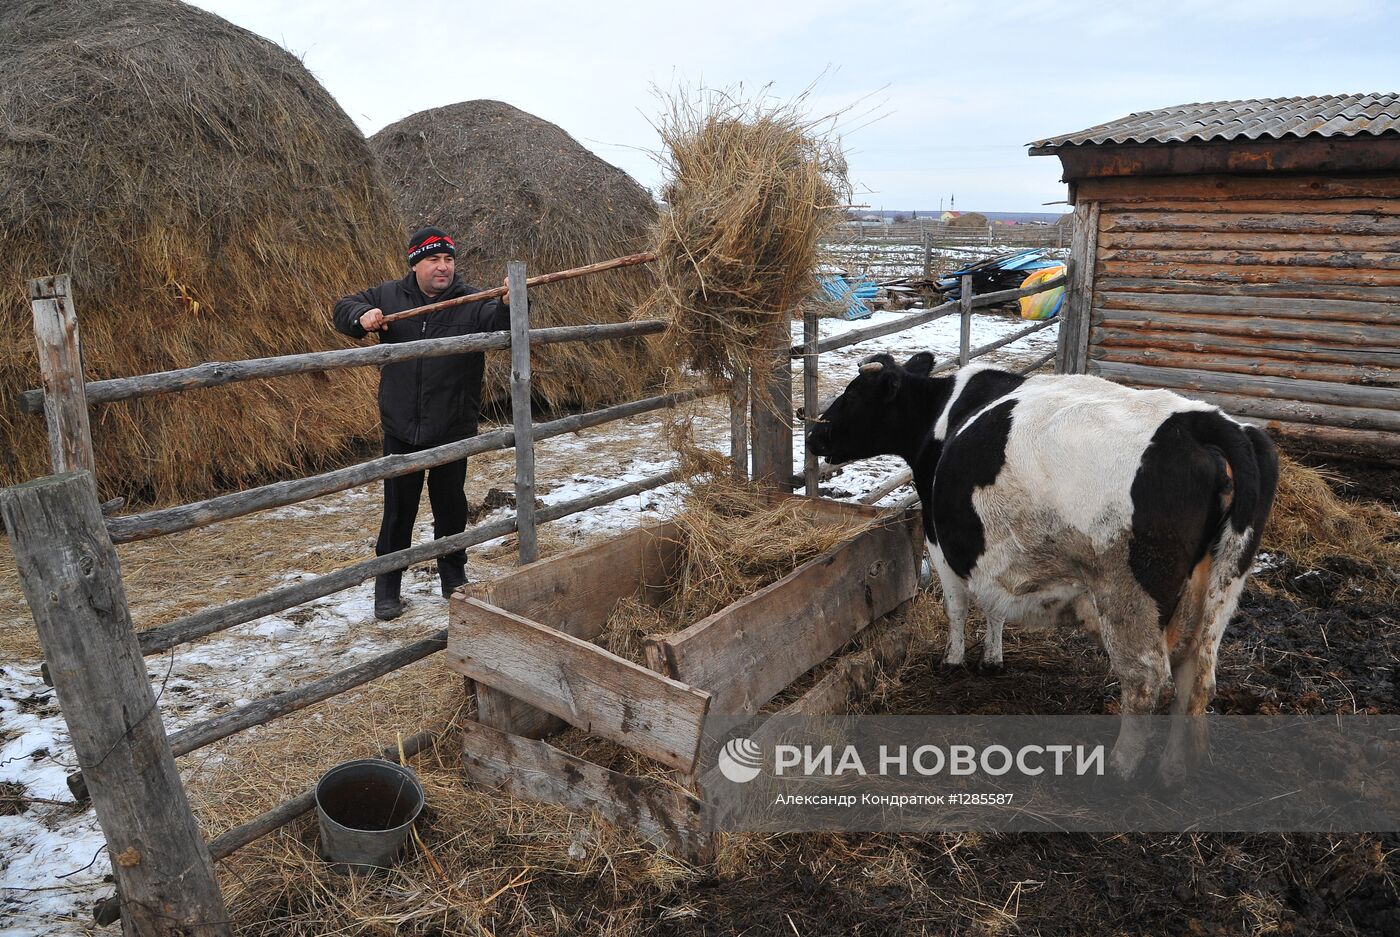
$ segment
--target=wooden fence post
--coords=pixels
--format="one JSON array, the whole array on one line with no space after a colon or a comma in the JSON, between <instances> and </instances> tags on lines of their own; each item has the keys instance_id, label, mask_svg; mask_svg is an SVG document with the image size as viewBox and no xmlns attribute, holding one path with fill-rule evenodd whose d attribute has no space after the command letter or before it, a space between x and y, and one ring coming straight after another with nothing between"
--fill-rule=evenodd
<instances>
[{"instance_id":1,"label":"wooden fence post","mask_svg":"<svg viewBox=\"0 0 1400 937\"><path fill-rule=\"evenodd\" d=\"M970 362L970 337L972 317L973 284L971 274L965 274L960 277L960 322L959 367L964 367Z\"/></svg>"},{"instance_id":2,"label":"wooden fence post","mask_svg":"<svg viewBox=\"0 0 1400 937\"><path fill-rule=\"evenodd\" d=\"M923 278L927 280L932 278L932 245L930 235L927 229L922 229L923 269Z\"/></svg>"},{"instance_id":3,"label":"wooden fence post","mask_svg":"<svg viewBox=\"0 0 1400 937\"><path fill-rule=\"evenodd\" d=\"M752 477L754 481L791 493L793 468L791 411L792 407L790 344L791 338L787 318L775 322L769 341L770 351L762 368L751 374L750 391L752 446Z\"/></svg>"},{"instance_id":4,"label":"wooden fence post","mask_svg":"<svg viewBox=\"0 0 1400 937\"><path fill-rule=\"evenodd\" d=\"M808 436L819 415L816 411L818 406L819 331L818 316L814 309L804 309L803 406L805 430ZM804 470L806 495L816 498L819 494L818 458L809 450L804 435Z\"/></svg>"},{"instance_id":5,"label":"wooden fence post","mask_svg":"<svg viewBox=\"0 0 1400 937\"><path fill-rule=\"evenodd\" d=\"M1075 208L1075 225L1072 239L1070 274L1067 278L1063 318L1060 326L1063 349L1058 369L1060 373L1085 373L1088 359L1088 347L1090 338L1099 207L1099 202L1082 203Z\"/></svg>"},{"instance_id":6,"label":"wooden fence post","mask_svg":"<svg viewBox=\"0 0 1400 937\"><path fill-rule=\"evenodd\" d=\"M28 281L44 398L44 410L54 473L85 470L95 475L95 464L91 439L77 320L71 293L71 279L67 274Z\"/></svg>"},{"instance_id":7,"label":"wooden fence post","mask_svg":"<svg viewBox=\"0 0 1400 937\"><path fill-rule=\"evenodd\" d=\"M534 562L538 557L537 533L535 515L535 469L533 427L531 408L531 379L526 263L512 260L508 265L508 280L510 292L511 341L512 368L511 375L512 410L515 440L515 487L519 558L522 565Z\"/></svg>"},{"instance_id":8,"label":"wooden fence post","mask_svg":"<svg viewBox=\"0 0 1400 937\"><path fill-rule=\"evenodd\" d=\"M736 481L743 482L749 479L748 415L749 405L748 399L750 375L748 369L736 364L729 397L730 415L730 455L732 475Z\"/></svg>"},{"instance_id":9,"label":"wooden fence post","mask_svg":"<svg viewBox=\"0 0 1400 937\"><path fill-rule=\"evenodd\" d=\"M0 491L0 513L9 535L20 579L48 661L58 699L106 841L122 904L123 931L127 935L232 934L209 854L187 800L132 625L115 549L108 538L91 473L80 471L44 477Z\"/></svg>"}]
</instances>

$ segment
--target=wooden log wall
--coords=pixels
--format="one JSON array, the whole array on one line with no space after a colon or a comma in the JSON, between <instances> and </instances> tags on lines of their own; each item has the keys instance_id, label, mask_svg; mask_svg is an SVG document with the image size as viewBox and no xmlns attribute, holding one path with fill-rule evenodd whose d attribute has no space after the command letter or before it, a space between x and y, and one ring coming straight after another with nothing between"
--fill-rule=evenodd
<instances>
[{"instance_id":1,"label":"wooden log wall","mask_svg":"<svg viewBox=\"0 0 1400 937\"><path fill-rule=\"evenodd\" d=\"M1400 178L1393 176L1211 176L1080 180L1076 193L1079 205L1098 204L1087 371L1132 386L1164 387L1217 404L1237 416L1259 422L1280 438L1320 452L1371 458L1400 457Z\"/></svg>"}]
</instances>

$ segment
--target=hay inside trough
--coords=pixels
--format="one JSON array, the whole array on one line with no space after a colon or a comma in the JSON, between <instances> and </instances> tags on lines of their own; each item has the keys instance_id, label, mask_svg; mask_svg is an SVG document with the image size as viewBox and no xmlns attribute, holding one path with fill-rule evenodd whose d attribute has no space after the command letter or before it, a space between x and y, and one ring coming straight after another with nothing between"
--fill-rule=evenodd
<instances>
[{"instance_id":1,"label":"hay inside trough","mask_svg":"<svg viewBox=\"0 0 1400 937\"><path fill-rule=\"evenodd\" d=\"M499 101L472 100L416 113L379 131L370 140L409 229L430 223L445 228L457 241L459 273L470 283L486 288L499 285L509 260L524 260L531 276L645 251L650 247L657 208L650 194L621 170L600 159L557 126ZM583 344L555 344L532 350L532 387L536 399L550 406L592 406L636 398L663 376L656 338ZM542 286L530 292L530 326L541 327L627 321L654 288L654 274L644 265ZM509 403L509 355L488 355L482 401L504 408Z\"/></svg>"},{"instance_id":2,"label":"hay inside trough","mask_svg":"<svg viewBox=\"0 0 1400 937\"><path fill-rule=\"evenodd\" d=\"M647 307L647 314L669 320L668 338L673 359L719 382L729 382L738 368L760 369L769 364L774 344L787 345L787 324L813 292L821 243L843 216L850 193L840 143L823 132L830 119L813 119L802 112L803 99L785 105L745 102L717 91L701 98L675 97L657 127L666 149L660 158L668 178L656 247L659 287Z\"/></svg>"},{"instance_id":3,"label":"hay inside trough","mask_svg":"<svg viewBox=\"0 0 1400 937\"><path fill-rule=\"evenodd\" d=\"M683 562L673 581L666 586L667 597L658 607L633 598L620 603L611 616L599 642L615 654L642 663L642 642L645 635L672 633L692 625L791 573L801 564L854 537L871 523L866 517L836 519L815 514L798 500L775 500L755 487L717 478L694 489L675 519L682 543Z\"/></svg>"},{"instance_id":4,"label":"hay inside trough","mask_svg":"<svg viewBox=\"0 0 1400 937\"><path fill-rule=\"evenodd\" d=\"M0 318L9 336L0 357L0 484L15 483L50 471L43 418L17 413L14 394L39 384L26 279L70 273L89 380L180 368L202 363L325 349L344 344L329 327L329 312L336 297L393 275L400 266L400 223L363 136L294 55L209 13L171 0L20 2L0 4L0 250ZM199 496L333 458L358 439L375 435L372 370L356 369L101 405L91 412L101 495L163 501Z\"/></svg>"}]
</instances>

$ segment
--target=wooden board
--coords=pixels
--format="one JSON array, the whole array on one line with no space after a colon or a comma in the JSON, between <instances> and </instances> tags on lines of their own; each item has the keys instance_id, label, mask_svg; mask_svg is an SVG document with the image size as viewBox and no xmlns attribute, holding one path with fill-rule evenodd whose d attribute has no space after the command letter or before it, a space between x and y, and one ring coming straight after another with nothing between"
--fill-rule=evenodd
<instances>
[{"instance_id":1,"label":"wooden board","mask_svg":"<svg viewBox=\"0 0 1400 937\"><path fill-rule=\"evenodd\" d=\"M1157 277L1177 279L1197 279L1233 283L1293 283L1300 284L1327 283L1385 287L1400 286L1400 270L1341 266L1287 266L1250 264L1237 260L1230 263L1219 263L1200 255L1180 260L1157 259L1150 261L1134 261L1100 258L1100 275L1115 277Z\"/></svg>"},{"instance_id":2,"label":"wooden board","mask_svg":"<svg viewBox=\"0 0 1400 937\"><path fill-rule=\"evenodd\" d=\"M1215 250L1313 252L1325 251L1393 253L1400 249L1400 234L1346 234L1210 230L1206 231L1117 231L1100 233L1098 243L1103 250Z\"/></svg>"},{"instance_id":3,"label":"wooden board","mask_svg":"<svg viewBox=\"0 0 1400 937\"><path fill-rule=\"evenodd\" d=\"M1209 280L1105 276L1098 279L1097 287L1105 291L1126 292L1149 292L1167 295L1180 293L1269 298L1298 298L1332 300L1349 300L1369 303L1390 304L1400 303L1400 288L1287 281L1261 283L1235 282L1229 279Z\"/></svg>"},{"instance_id":4,"label":"wooden board","mask_svg":"<svg viewBox=\"0 0 1400 937\"><path fill-rule=\"evenodd\" d=\"M1290 203L1283 203L1279 210L1267 212L1187 211L1103 210L1099 230L1105 234L1125 232L1153 232L1272 233L1337 235L1400 235L1400 205L1392 205L1373 214L1321 213L1300 213L1292 211Z\"/></svg>"},{"instance_id":5,"label":"wooden board","mask_svg":"<svg viewBox=\"0 0 1400 937\"><path fill-rule=\"evenodd\" d=\"M1394 411L1400 418L1400 395L1394 388L1357 386L1342 383L1259 375L1246 375L1154 366L1141 364L1100 361L1094 365L1094 373L1111 380L1134 384L1185 390L1222 392L1282 400L1311 402L1353 407L1370 407Z\"/></svg>"},{"instance_id":6,"label":"wooden board","mask_svg":"<svg viewBox=\"0 0 1400 937\"><path fill-rule=\"evenodd\" d=\"M1397 355L1396 367L1386 368L1261 357L1257 354L1232 355L1194 353L1169 343L1163 347L1121 347L1110 344L1091 345L1090 360L1183 369L1199 372L1232 373L1336 382L1365 387L1387 387L1400 389L1400 355Z\"/></svg>"},{"instance_id":7,"label":"wooden board","mask_svg":"<svg viewBox=\"0 0 1400 937\"><path fill-rule=\"evenodd\" d=\"M1309 341L1305 336L1293 340L1239 336L1181 330L1161 330L1145 328L1136 323L1125 323L1120 326L1096 325L1091 340L1091 347L1149 347L1187 351L1250 355L1287 360L1348 363L1363 366L1400 367L1400 350L1377 350L1354 344Z\"/></svg>"},{"instance_id":8,"label":"wooden board","mask_svg":"<svg viewBox=\"0 0 1400 937\"><path fill-rule=\"evenodd\" d=\"M1310 267L1400 271L1400 254L1387 251L1230 250L1224 249L1156 249L1100 248L1097 255L1100 261L1175 263L1269 266Z\"/></svg>"},{"instance_id":9,"label":"wooden board","mask_svg":"<svg viewBox=\"0 0 1400 937\"><path fill-rule=\"evenodd\" d=\"M1400 304L1316 298L1285 298L1219 295L1194 295L1186 293L1121 292L1108 290L1101 286L1097 292L1095 306L1104 309L1123 309L1215 315L1272 316L1316 320L1360 322L1400 325Z\"/></svg>"},{"instance_id":10,"label":"wooden board","mask_svg":"<svg viewBox=\"0 0 1400 937\"><path fill-rule=\"evenodd\" d=\"M1348 407L1284 400L1277 400L1234 394L1188 390L1181 390L1182 395L1221 407L1226 412L1237 417L1281 421L1299 424L1316 424L1351 429L1376 431L1393 433L1400 432L1400 412L1370 408Z\"/></svg>"},{"instance_id":11,"label":"wooden board","mask_svg":"<svg viewBox=\"0 0 1400 937\"><path fill-rule=\"evenodd\" d=\"M1274 215L1293 216L1313 214L1335 215L1347 213L1379 215L1396 214L1398 199L1381 197L1333 198L1308 199L1300 198L1239 198L1202 200L1158 198L1149 193L1138 193L1142 198L1132 201L1116 198L1105 199L1102 209L1106 215L1118 216L1122 213L1151 212L1230 214L1255 212Z\"/></svg>"},{"instance_id":12,"label":"wooden board","mask_svg":"<svg viewBox=\"0 0 1400 937\"><path fill-rule=\"evenodd\" d=\"M465 780L479 785L497 787L522 800L558 805L577 813L596 814L612 824L628 827L677 855L699 862L710 858L712 840L702 828L703 804L695 797L670 784L615 772L564 752L544 742L522 738L469 721L464 724L462 762Z\"/></svg>"},{"instance_id":13,"label":"wooden board","mask_svg":"<svg viewBox=\"0 0 1400 937\"><path fill-rule=\"evenodd\" d=\"M875 527L798 568L783 579L676 634L647 638L648 663L673 677L713 693L712 711L728 714L752 714L793 681L834 653L870 622L891 611L914 595L919 573L910 547L910 525L919 521L912 511L891 525Z\"/></svg>"},{"instance_id":14,"label":"wooden board","mask_svg":"<svg viewBox=\"0 0 1400 937\"><path fill-rule=\"evenodd\" d=\"M450 667L477 682L504 692L596 736L609 739L682 771L694 768L710 695L633 663L588 642L458 593L451 598L447 658Z\"/></svg>"},{"instance_id":15,"label":"wooden board","mask_svg":"<svg viewBox=\"0 0 1400 937\"><path fill-rule=\"evenodd\" d=\"M1336 342L1365 347L1400 349L1400 324L1318 322L1258 316L1199 315L1116 309L1096 309L1093 318L1094 324L1122 328L1139 327L1267 338L1298 339Z\"/></svg>"},{"instance_id":16,"label":"wooden board","mask_svg":"<svg viewBox=\"0 0 1400 937\"><path fill-rule=\"evenodd\" d=\"M487 603L583 640L592 640L601 632L620 599L639 594L659 601L680 559L679 533L673 522L643 527L601 543L584 545L518 569L477 592ZM479 684L473 688L481 723L529 738L545 738L561 730L567 723L493 687Z\"/></svg>"},{"instance_id":17,"label":"wooden board","mask_svg":"<svg viewBox=\"0 0 1400 937\"><path fill-rule=\"evenodd\" d=\"M1309 200L1353 199L1391 199L1400 197L1400 177L1393 173L1372 175L1320 176L1264 176L1218 175L1140 177L1085 179L1076 182L1075 201L1099 200L1129 204L1152 201L1181 200L1196 204L1238 199Z\"/></svg>"}]
</instances>

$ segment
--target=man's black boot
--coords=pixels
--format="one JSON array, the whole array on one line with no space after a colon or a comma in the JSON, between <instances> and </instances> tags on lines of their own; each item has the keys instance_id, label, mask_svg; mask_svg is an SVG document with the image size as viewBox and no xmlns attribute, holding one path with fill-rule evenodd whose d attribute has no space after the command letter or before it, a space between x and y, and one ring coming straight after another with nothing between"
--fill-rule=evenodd
<instances>
[{"instance_id":1,"label":"man's black boot","mask_svg":"<svg viewBox=\"0 0 1400 937\"><path fill-rule=\"evenodd\" d=\"M438 566L442 595L446 598L450 597L457 589L466 584L467 578L465 571L465 559L440 558L438 562Z\"/></svg>"},{"instance_id":2,"label":"man's black boot","mask_svg":"<svg viewBox=\"0 0 1400 937\"><path fill-rule=\"evenodd\" d=\"M400 596L401 573L397 572L376 577L375 584L375 591L374 612L377 619L385 621L393 620L401 615L404 610L404 604Z\"/></svg>"}]
</instances>

